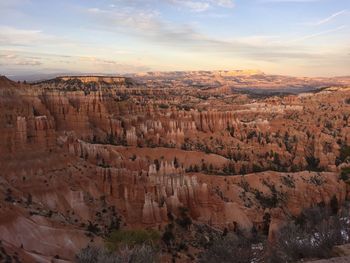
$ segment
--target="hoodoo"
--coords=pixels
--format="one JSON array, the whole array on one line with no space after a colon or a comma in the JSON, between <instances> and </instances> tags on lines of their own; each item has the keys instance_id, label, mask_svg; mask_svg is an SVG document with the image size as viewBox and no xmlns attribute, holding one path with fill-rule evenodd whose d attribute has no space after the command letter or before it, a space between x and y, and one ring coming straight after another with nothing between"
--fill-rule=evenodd
<instances>
[{"instance_id":1,"label":"hoodoo","mask_svg":"<svg viewBox=\"0 0 350 263\"><path fill-rule=\"evenodd\" d=\"M68 76L31 84L16 83L4 77L0 78L1 135L0 139L1 191L0 237L5 251L13 251L29 262L41 261L58 256L65 260L74 260L75 254L86 246L97 245L119 228L128 229L150 228L165 233L175 223L184 228L206 226L216 231L226 231L248 235L253 231L263 234L272 242L277 238L279 230L291 217L299 217L304 211L318 205L329 207L335 199L340 207L350 195L345 174L349 165L349 105L344 98L350 96L347 88L323 90L311 95L270 96L259 98L237 93L223 95L196 87L180 88L180 93L165 88L130 85L144 80L119 77L87 76ZM253 81L257 75L251 73L249 78ZM190 242L190 236L184 237L184 242ZM305 122L298 122L302 115Z\"/></svg>"}]
</instances>

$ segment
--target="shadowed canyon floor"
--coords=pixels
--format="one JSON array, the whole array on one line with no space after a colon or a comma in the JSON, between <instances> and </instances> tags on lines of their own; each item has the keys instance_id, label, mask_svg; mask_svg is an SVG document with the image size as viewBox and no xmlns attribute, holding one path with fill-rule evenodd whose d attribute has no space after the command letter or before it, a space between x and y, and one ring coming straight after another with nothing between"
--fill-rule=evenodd
<instances>
[{"instance_id":1,"label":"shadowed canyon floor","mask_svg":"<svg viewBox=\"0 0 350 263\"><path fill-rule=\"evenodd\" d=\"M266 234L272 242L278 230L288 218L298 216L303 210L322 203L328 206L334 196L341 203L350 198L348 178L350 163L350 78L306 79L266 75L260 72L187 72L138 74L126 77L80 76L67 76L30 84L13 82L5 77L0 77L0 244L2 257L18 258L21 262L62 262L73 261L77 252L88 245L101 245L117 224L123 229L152 228L164 232L172 217L181 218L185 212L194 224L191 230L206 226L218 230L238 231L250 233L253 228ZM190 262L202 248L191 244L189 249L191 256L181 254L176 262Z\"/></svg>"}]
</instances>

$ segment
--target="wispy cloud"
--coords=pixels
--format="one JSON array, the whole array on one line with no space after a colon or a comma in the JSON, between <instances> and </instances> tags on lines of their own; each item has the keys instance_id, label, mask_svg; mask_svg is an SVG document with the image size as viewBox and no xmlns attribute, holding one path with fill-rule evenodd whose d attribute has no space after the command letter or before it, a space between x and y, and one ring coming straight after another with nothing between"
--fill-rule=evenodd
<instances>
[{"instance_id":1,"label":"wispy cloud","mask_svg":"<svg viewBox=\"0 0 350 263\"><path fill-rule=\"evenodd\" d=\"M37 66L42 65L42 62L40 57L35 57L29 56L23 57L25 56L20 56L17 54L13 52L1 52L0 50L0 59L3 65L4 64L5 64L9 66Z\"/></svg>"},{"instance_id":2,"label":"wispy cloud","mask_svg":"<svg viewBox=\"0 0 350 263\"><path fill-rule=\"evenodd\" d=\"M213 2L220 6L224 7L233 8L235 5L233 0L212 0L212 2Z\"/></svg>"},{"instance_id":3,"label":"wispy cloud","mask_svg":"<svg viewBox=\"0 0 350 263\"><path fill-rule=\"evenodd\" d=\"M193 54L206 52L235 57L243 57L251 59L267 61L276 61L288 59L312 59L318 56L315 52L310 52L310 50L301 48L300 46L292 46L291 42L296 42L328 33L335 32L336 30L319 33L301 37L293 41L279 41L279 36L262 36L238 37L230 39L214 38L201 32L191 25L175 25L164 20L159 14L155 13L127 9L123 10L119 9L116 11L93 8L86 11L91 15L95 25L101 30L118 33L122 30L137 37L143 39L140 41L152 42L156 44L175 49L192 52ZM343 29L339 27L337 30Z\"/></svg>"},{"instance_id":4,"label":"wispy cloud","mask_svg":"<svg viewBox=\"0 0 350 263\"><path fill-rule=\"evenodd\" d=\"M157 5L166 4L178 7L180 9L195 12L203 12L215 7L226 8L233 8L235 5L233 0L119 0L109 6L113 8L117 7L121 7L125 5L139 5L137 6L143 5L147 5L153 4L153 6Z\"/></svg>"},{"instance_id":5,"label":"wispy cloud","mask_svg":"<svg viewBox=\"0 0 350 263\"><path fill-rule=\"evenodd\" d=\"M208 10L210 7L210 3L208 2L195 1L179 0L167 0L172 4L177 5L184 8L188 8L193 11L198 12L202 12Z\"/></svg>"},{"instance_id":6,"label":"wispy cloud","mask_svg":"<svg viewBox=\"0 0 350 263\"><path fill-rule=\"evenodd\" d=\"M349 60L349 42L347 36L349 25L347 26L349 9L346 0L339 0L336 5L330 0L253 0L249 1L219 0L114 0L102 1L70 0L52 1L49 5L46 1L24 0L0 0L0 72L4 69L12 69L57 70L114 72L139 71L150 69L175 69L222 67L226 66L239 67L251 64L264 69L264 65L275 65L277 73L288 64L291 69L297 65L330 65L343 60L341 65L329 67L334 72L341 69ZM300 17L309 19L309 27L300 24ZM38 16L38 12L41 8L47 14L56 14L51 16ZM337 7L335 14L323 15ZM235 3L243 7L235 10ZM252 14L256 15L256 19L249 19ZM272 19L264 19L268 13ZM212 23L213 17L221 17ZM11 50L2 54L1 50ZM243 13L235 15L235 11ZM31 54L23 52L35 52Z\"/></svg>"},{"instance_id":7,"label":"wispy cloud","mask_svg":"<svg viewBox=\"0 0 350 263\"><path fill-rule=\"evenodd\" d=\"M28 66L35 66L36 70L43 69L46 71L54 72L73 71L77 72L110 73L116 73L141 72L150 70L150 68L140 63L136 62L130 64L121 62L117 60L104 58L93 56L70 56L37 52L29 52L9 50L0 50L0 71L4 73L15 71L19 69L28 70Z\"/></svg>"},{"instance_id":8,"label":"wispy cloud","mask_svg":"<svg viewBox=\"0 0 350 263\"><path fill-rule=\"evenodd\" d=\"M116 10L112 10L95 8L86 9L87 14L89 15L97 29L116 33L120 32L142 37L151 40L155 40L160 43L170 43L179 44L180 42L184 43L190 39L193 40L201 37L198 34L191 25L185 24L179 25L170 23L163 19L162 18L159 13L149 10L148 11L136 9L124 8Z\"/></svg>"},{"instance_id":9,"label":"wispy cloud","mask_svg":"<svg viewBox=\"0 0 350 263\"><path fill-rule=\"evenodd\" d=\"M4 26L0 25L0 46L31 46L37 44L48 44L55 45L64 44L69 42L67 39L48 34L46 34L40 30L34 29L21 29L14 27L8 26Z\"/></svg>"},{"instance_id":10,"label":"wispy cloud","mask_svg":"<svg viewBox=\"0 0 350 263\"><path fill-rule=\"evenodd\" d=\"M201 12L206 11L212 7L214 7L233 8L235 6L233 0L199 0L195 1L189 0L167 0L168 2L189 8L189 9L197 12Z\"/></svg>"},{"instance_id":11,"label":"wispy cloud","mask_svg":"<svg viewBox=\"0 0 350 263\"><path fill-rule=\"evenodd\" d=\"M308 23L308 25L316 26L320 26L321 25L326 24L332 21L338 17L345 14L349 14L349 11L345 9L346 10L342 10L338 12L334 13L327 17L318 21L312 23Z\"/></svg>"},{"instance_id":12,"label":"wispy cloud","mask_svg":"<svg viewBox=\"0 0 350 263\"><path fill-rule=\"evenodd\" d=\"M304 3L315 2L319 2L323 0L260 0L260 2L271 3Z\"/></svg>"},{"instance_id":13,"label":"wispy cloud","mask_svg":"<svg viewBox=\"0 0 350 263\"><path fill-rule=\"evenodd\" d=\"M306 40L317 37L325 35L328 35L342 30L348 27L344 25L343 25L336 28L319 32L303 36L304 37L297 38L293 40L290 41L293 42L298 42Z\"/></svg>"}]
</instances>

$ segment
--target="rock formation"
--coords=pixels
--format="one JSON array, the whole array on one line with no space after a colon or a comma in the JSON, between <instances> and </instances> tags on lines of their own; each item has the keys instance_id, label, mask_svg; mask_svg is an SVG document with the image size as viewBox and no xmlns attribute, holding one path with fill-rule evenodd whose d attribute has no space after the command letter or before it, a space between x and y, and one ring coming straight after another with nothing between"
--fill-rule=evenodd
<instances>
[{"instance_id":1,"label":"rock formation","mask_svg":"<svg viewBox=\"0 0 350 263\"><path fill-rule=\"evenodd\" d=\"M67 76L28 85L13 82L4 77L0 77L0 207L0 238L6 250L15 252L28 262L47 261L57 256L63 260L72 260L77 251L91 242L100 243L102 235L111 231L114 222L120 218L125 228L152 227L162 230L169 221L169 216L179 216L184 207L194 221L215 227L250 232L253 226L261 230L268 222L270 239L288 216L296 216L304 209L322 203L328 205L334 195L340 203L349 197L349 186L338 178L342 168L348 167L350 138L349 118L350 114L350 90L341 86L311 94L265 97L258 98L229 91L224 94L215 89L210 91L173 84L173 88L136 84L145 81L145 75L136 81L121 77L83 76L75 77ZM253 78L261 73L220 72L215 74L222 77ZM89 226L95 226L99 233L91 233ZM266 213L271 220L266 223Z\"/></svg>"}]
</instances>

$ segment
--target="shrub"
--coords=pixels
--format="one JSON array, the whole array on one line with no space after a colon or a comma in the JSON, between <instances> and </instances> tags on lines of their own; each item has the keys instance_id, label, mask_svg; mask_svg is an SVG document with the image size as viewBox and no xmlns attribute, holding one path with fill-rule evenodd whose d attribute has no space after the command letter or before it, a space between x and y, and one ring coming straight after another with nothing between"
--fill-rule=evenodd
<instances>
[{"instance_id":1,"label":"shrub","mask_svg":"<svg viewBox=\"0 0 350 263\"><path fill-rule=\"evenodd\" d=\"M274 208L279 206L285 203L287 197L283 192L279 192L276 188L276 186L270 182L263 180L262 182L265 186L269 188L271 195L265 194L262 192L256 189L254 190L255 197L260 203L263 207L268 208Z\"/></svg>"},{"instance_id":2,"label":"shrub","mask_svg":"<svg viewBox=\"0 0 350 263\"><path fill-rule=\"evenodd\" d=\"M185 207L179 207L180 216L176 219L176 223L182 227L185 228L190 228L188 227L192 224L192 220L188 214L188 209Z\"/></svg>"},{"instance_id":3,"label":"shrub","mask_svg":"<svg viewBox=\"0 0 350 263\"><path fill-rule=\"evenodd\" d=\"M333 195L332 199L330 201L330 206L333 214L336 215L338 213L339 209L339 203L337 198L336 195Z\"/></svg>"},{"instance_id":4,"label":"shrub","mask_svg":"<svg viewBox=\"0 0 350 263\"><path fill-rule=\"evenodd\" d=\"M345 167L347 168L342 168L341 174L340 175L340 179L344 181L348 181L350 178L350 167Z\"/></svg>"},{"instance_id":5,"label":"shrub","mask_svg":"<svg viewBox=\"0 0 350 263\"><path fill-rule=\"evenodd\" d=\"M162 237L162 241L168 246L170 246L175 239L175 237L171 229L167 229L163 234Z\"/></svg>"},{"instance_id":6,"label":"shrub","mask_svg":"<svg viewBox=\"0 0 350 263\"><path fill-rule=\"evenodd\" d=\"M304 212L299 219L292 222L283 228L277 236L277 241L269 255L268 262L295 262L303 258L327 258L331 256L331 250L333 246L343 244L349 242L350 227L348 211L345 213L346 217L335 215L331 215L331 211L325 208L316 207Z\"/></svg>"},{"instance_id":7,"label":"shrub","mask_svg":"<svg viewBox=\"0 0 350 263\"><path fill-rule=\"evenodd\" d=\"M264 171L263 170L259 165L255 164L254 163L252 168L254 173L260 172Z\"/></svg>"},{"instance_id":8,"label":"shrub","mask_svg":"<svg viewBox=\"0 0 350 263\"><path fill-rule=\"evenodd\" d=\"M140 229L142 230L119 230L113 231L107 239L106 244L107 242L107 247L111 249L111 250L115 250L119 247L125 245L132 247L136 245L140 245L145 244L153 246L154 244L160 240L160 234L158 231L154 230L146 230Z\"/></svg>"},{"instance_id":9,"label":"shrub","mask_svg":"<svg viewBox=\"0 0 350 263\"><path fill-rule=\"evenodd\" d=\"M140 245L142 246L138 246L131 248L127 246L120 249L116 252L111 252L104 248L91 247L89 246L81 250L76 256L76 262L79 263L152 263L159 262L158 255L156 250L150 246L144 245Z\"/></svg>"},{"instance_id":10,"label":"shrub","mask_svg":"<svg viewBox=\"0 0 350 263\"><path fill-rule=\"evenodd\" d=\"M162 103L160 105L159 103L159 108L164 109L168 109L169 107L169 105Z\"/></svg>"},{"instance_id":11,"label":"shrub","mask_svg":"<svg viewBox=\"0 0 350 263\"><path fill-rule=\"evenodd\" d=\"M87 231L94 234L98 234L100 231L99 226L98 228L98 224L94 224L90 221L87 222L89 223L87 227Z\"/></svg>"},{"instance_id":12,"label":"shrub","mask_svg":"<svg viewBox=\"0 0 350 263\"><path fill-rule=\"evenodd\" d=\"M244 179L242 179L238 184L245 192L249 192L250 190L250 186L248 182Z\"/></svg>"},{"instance_id":13,"label":"shrub","mask_svg":"<svg viewBox=\"0 0 350 263\"><path fill-rule=\"evenodd\" d=\"M255 257L251 242L247 239L243 237L238 237L232 234L229 234L223 238L214 241L212 245L205 251L200 255L199 262L204 263L230 263L234 262L237 263L250 263Z\"/></svg>"},{"instance_id":14,"label":"shrub","mask_svg":"<svg viewBox=\"0 0 350 263\"><path fill-rule=\"evenodd\" d=\"M339 159L343 162L345 162L348 158L349 156L350 158L350 146L346 145L342 145L340 150L340 154Z\"/></svg>"},{"instance_id":15,"label":"shrub","mask_svg":"<svg viewBox=\"0 0 350 263\"><path fill-rule=\"evenodd\" d=\"M307 169L313 171L319 171L319 167L318 167L320 162L321 161L317 158L313 156L308 156L306 157L307 165L308 163Z\"/></svg>"},{"instance_id":16,"label":"shrub","mask_svg":"<svg viewBox=\"0 0 350 263\"><path fill-rule=\"evenodd\" d=\"M286 186L290 188L295 188L295 183L294 178L289 175L285 176L282 176L281 179L281 183Z\"/></svg>"},{"instance_id":17,"label":"shrub","mask_svg":"<svg viewBox=\"0 0 350 263\"><path fill-rule=\"evenodd\" d=\"M94 263L98 262L99 255L102 254L108 253L108 252L98 248L94 247L88 247L84 248L76 255L77 263Z\"/></svg>"},{"instance_id":18,"label":"shrub","mask_svg":"<svg viewBox=\"0 0 350 263\"><path fill-rule=\"evenodd\" d=\"M312 184L316 186L320 186L324 184L325 183L325 179L319 174L311 176L309 180L308 179L308 183Z\"/></svg>"}]
</instances>

